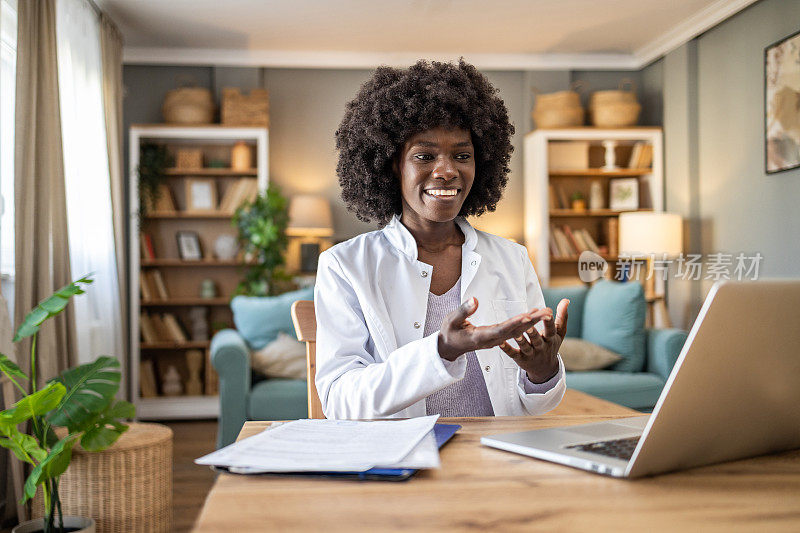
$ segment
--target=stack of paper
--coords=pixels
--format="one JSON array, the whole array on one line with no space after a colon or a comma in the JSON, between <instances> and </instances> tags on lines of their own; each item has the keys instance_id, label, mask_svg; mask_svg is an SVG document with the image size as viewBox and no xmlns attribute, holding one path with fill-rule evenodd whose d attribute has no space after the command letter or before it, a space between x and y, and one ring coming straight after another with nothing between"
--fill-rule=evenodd
<instances>
[{"instance_id":1,"label":"stack of paper","mask_svg":"<svg viewBox=\"0 0 800 533\"><path fill-rule=\"evenodd\" d=\"M361 472L374 468L439 468L439 456L433 429L438 415L398 421L382 421L364 422L340 420L299 420L273 426L256 435L233 444L195 460L197 464L226 467L233 471L241 473L274 472Z\"/></svg>"}]
</instances>

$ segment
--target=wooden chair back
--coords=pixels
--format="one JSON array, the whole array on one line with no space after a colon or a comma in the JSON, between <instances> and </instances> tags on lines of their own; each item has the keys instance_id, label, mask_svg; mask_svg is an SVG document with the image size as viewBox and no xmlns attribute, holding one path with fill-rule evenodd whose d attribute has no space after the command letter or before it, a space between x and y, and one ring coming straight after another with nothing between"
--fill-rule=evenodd
<instances>
[{"instance_id":1,"label":"wooden chair back","mask_svg":"<svg viewBox=\"0 0 800 533\"><path fill-rule=\"evenodd\" d=\"M316 336L316 323L315 310L313 301L300 300L293 303L291 309L291 315L298 340L306 343L307 367L308 409L308 417L314 419L321 419L325 418L315 384L316 364L315 356Z\"/></svg>"}]
</instances>

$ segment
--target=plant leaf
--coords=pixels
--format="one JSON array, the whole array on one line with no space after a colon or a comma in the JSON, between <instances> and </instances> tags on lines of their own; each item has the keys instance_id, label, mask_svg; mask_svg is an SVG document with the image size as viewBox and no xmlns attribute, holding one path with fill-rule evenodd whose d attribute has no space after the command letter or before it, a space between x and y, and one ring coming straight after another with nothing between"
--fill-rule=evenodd
<instances>
[{"instance_id":1,"label":"plant leaf","mask_svg":"<svg viewBox=\"0 0 800 533\"><path fill-rule=\"evenodd\" d=\"M75 295L85 293L78 284L90 284L94 281L88 276L85 276L63 287L47 298L43 300L31 311L26 316L13 338L13 342L17 342L21 340L37 333L44 321L60 313L68 303L70 297Z\"/></svg>"},{"instance_id":2,"label":"plant leaf","mask_svg":"<svg viewBox=\"0 0 800 533\"><path fill-rule=\"evenodd\" d=\"M58 460L59 456L66 449L68 449L71 457L71 450L77 440L75 435L68 435L58 441L43 460L39 464L35 466L26 480L24 487L24 494L20 503L24 503L35 496L37 486L51 478L46 476L46 470L51 462Z\"/></svg>"},{"instance_id":3,"label":"plant leaf","mask_svg":"<svg viewBox=\"0 0 800 533\"><path fill-rule=\"evenodd\" d=\"M119 388L120 376L120 365L117 359L107 356L102 356L92 362L65 371L53 381L62 383L68 389L59 405L48 418L52 425L68 427L70 432L82 431L93 425L96 415L101 413L108 407Z\"/></svg>"},{"instance_id":4,"label":"plant leaf","mask_svg":"<svg viewBox=\"0 0 800 533\"><path fill-rule=\"evenodd\" d=\"M25 379L26 381L29 380L28 376L24 373L16 363L11 360L4 354L0 353L0 369L3 373L11 378L17 377Z\"/></svg>"},{"instance_id":5,"label":"plant leaf","mask_svg":"<svg viewBox=\"0 0 800 533\"><path fill-rule=\"evenodd\" d=\"M135 417L135 406L129 402L120 400L112 403L97 419L92 426L86 430L81 440L82 447L88 451L100 451L105 449L114 444L121 434L128 430L128 426L119 422L116 418L121 418L126 419Z\"/></svg>"},{"instance_id":6,"label":"plant leaf","mask_svg":"<svg viewBox=\"0 0 800 533\"><path fill-rule=\"evenodd\" d=\"M43 416L57 407L66 393L66 389L63 384L55 382L50 382L42 389L21 399L10 409L5 412L11 414L11 419L2 423L9 423L14 426L27 420L34 416Z\"/></svg>"},{"instance_id":7,"label":"plant leaf","mask_svg":"<svg viewBox=\"0 0 800 533\"><path fill-rule=\"evenodd\" d=\"M20 432L15 428L10 438L0 438L0 445L13 451L16 457L22 461L35 465L31 458L41 462L47 455L47 451L40 447L37 441L31 436Z\"/></svg>"}]
</instances>

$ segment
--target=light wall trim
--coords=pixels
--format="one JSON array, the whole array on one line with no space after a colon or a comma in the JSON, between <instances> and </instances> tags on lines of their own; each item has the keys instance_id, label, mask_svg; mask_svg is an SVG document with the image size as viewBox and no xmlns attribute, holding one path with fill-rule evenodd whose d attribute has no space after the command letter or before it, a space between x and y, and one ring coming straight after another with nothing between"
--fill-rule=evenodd
<instances>
[{"instance_id":1,"label":"light wall trim","mask_svg":"<svg viewBox=\"0 0 800 533\"><path fill-rule=\"evenodd\" d=\"M260 67L279 68L338 69L372 69L380 65L402 67L413 63L422 58L450 61L457 60L460 54L433 52L369 52L270 50L153 47L127 47L123 48L123 63L133 65L138 64ZM719 0L631 53L539 54L463 54L466 60L483 70L638 70L642 68L759 0Z\"/></svg>"}]
</instances>

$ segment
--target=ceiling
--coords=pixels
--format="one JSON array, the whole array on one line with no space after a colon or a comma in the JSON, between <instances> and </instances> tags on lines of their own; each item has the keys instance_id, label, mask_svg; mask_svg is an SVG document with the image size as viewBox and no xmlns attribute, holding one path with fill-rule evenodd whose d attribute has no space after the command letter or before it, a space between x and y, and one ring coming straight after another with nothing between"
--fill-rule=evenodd
<instances>
[{"instance_id":1,"label":"ceiling","mask_svg":"<svg viewBox=\"0 0 800 533\"><path fill-rule=\"evenodd\" d=\"M640 68L749 5L756 0L170 0L94 0L119 25L125 39L125 63L216 64L332 68L367 68L382 64L406 65L420 57L451 59L462 55L483 69L590 68Z\"/></svg>"}]
</instances>

